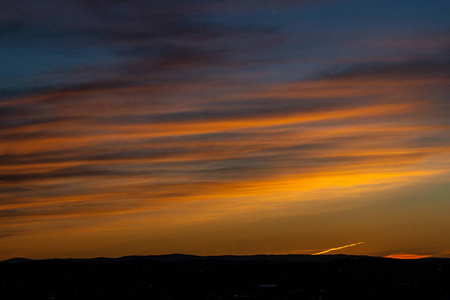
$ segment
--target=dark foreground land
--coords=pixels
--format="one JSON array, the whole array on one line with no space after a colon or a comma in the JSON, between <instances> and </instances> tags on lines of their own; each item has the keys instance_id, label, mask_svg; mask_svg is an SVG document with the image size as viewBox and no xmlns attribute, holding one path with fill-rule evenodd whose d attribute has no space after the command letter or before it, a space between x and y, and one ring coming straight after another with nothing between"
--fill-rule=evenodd
<instances>
[{"instance_id":1,"label":"dark foreground land","mask_svg":"<svg viewBox=\"0 0 450 300\"><path fill-rule=\"evenodd\" d=\"M103 258L80 260L73 259L55 260L34 260L16 259L0 262L0 299L123 299L131 300L144 299L322 299L450 299L450 259L397 260L374 257L333 255L321 256L295 255L197 257L182 255L169 255L165 256L127 257L112 259Z\"/></svg>"}]
</instances>

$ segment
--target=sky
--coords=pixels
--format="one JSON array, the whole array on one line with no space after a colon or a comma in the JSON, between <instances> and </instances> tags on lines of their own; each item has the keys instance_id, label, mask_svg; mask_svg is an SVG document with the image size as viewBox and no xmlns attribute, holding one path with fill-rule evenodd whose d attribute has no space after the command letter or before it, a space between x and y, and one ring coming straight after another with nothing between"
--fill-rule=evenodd
<instances>
[{"instance_id":1,"label":"sky","mask_svg":"<svg viewBox=\"0 0 450 300\"><path fill-rule=\"evenodd\" d=\"M5 0L0 5L0 260L14 257L43 258L91 257L180 253L201 255L298 254L351 254L405 258L450 257L450 63L450 4L449 0L373 1L347 0L227 0L217 1L195 0Z\"/></svg>"}]
</instances>

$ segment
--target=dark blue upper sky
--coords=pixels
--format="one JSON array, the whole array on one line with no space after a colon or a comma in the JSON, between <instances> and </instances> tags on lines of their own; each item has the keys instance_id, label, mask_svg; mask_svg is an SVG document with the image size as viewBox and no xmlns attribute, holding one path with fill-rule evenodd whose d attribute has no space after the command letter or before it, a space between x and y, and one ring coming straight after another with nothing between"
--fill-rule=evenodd
<instances>
[{"instance_id":1,"label":"dark blue upper sky","mask_svg":"<svg viewBox=\"0 0 450 300\"><path fill-rule=\"evenodd\" d=\"M0 90L4 96L26 93L36 88L56 89L101 82L139 82L158 79L170 80L195 73L221 74L229 71L228 67L250 70L272 71L276 76L267 75L268 81L278 77L284 80L313 77L322 72L328 72L367 63L395 63L399 61L437 59L447 61L450 6L447 1L218 1L212 4L207 1L91 1L73 0L55 1L40 0L36 1L4 1L0 14L0 55L3 61L0 71ZM132 68L146 74L138 79L126 72ZM179 74L189 68L187 74Z\"/></svg>"}]
</instances>

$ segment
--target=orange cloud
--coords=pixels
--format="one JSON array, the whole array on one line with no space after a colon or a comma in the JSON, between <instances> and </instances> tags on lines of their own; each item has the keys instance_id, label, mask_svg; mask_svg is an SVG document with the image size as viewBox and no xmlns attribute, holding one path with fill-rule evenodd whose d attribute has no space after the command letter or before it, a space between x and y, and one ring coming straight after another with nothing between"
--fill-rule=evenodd
<instances>
[{"instance_id":1,"label":"orange cloud","mask_svg":"<svg viewBox=\"0 0 450 300\"><path fill-rule=\"evenodd\" d=\"M356 246L365 243L363 242L357 242L359 243L355 243L338 247L334 248L330 248L330 249L315 253L311 254L312 255L319 255L327 253L333 251L344 249L350 247Z\"/></svg>"},{"instance_id":2,"label":"orange cloud","mask_svg":"<svg viewBox=\"0 0 450 300\"><path fill-rule=\"evenodd\" d=\"M432 255L426 255L408 254L393 254L385 256L384 256L385 258L402 259L420 259L425 258L432 257Z\"/></svg>"}]
</instances>

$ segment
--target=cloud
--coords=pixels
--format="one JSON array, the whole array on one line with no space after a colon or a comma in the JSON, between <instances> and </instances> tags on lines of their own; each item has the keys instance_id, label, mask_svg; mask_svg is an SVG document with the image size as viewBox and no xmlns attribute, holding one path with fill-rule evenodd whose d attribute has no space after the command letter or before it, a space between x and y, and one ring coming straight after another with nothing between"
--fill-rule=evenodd
<instances>
[{"instance_id":1,"label":"cloud","mask_svg":"<svg viewBox=\"0 0 450 300\"><path fill-rule=\"evenodd\" d=\"M5 16L17 15L15 19L3 21L1 25L7 34L5 42L10 48L5 48L6 54L25 48L27 54L38 55L49 62L41 72L39 80L29 67L20 72L23 76L17 80L20 87L0 87L0 93L6 98L38 92L81 87L90 82L87 86L122 85L136 85L166 82L179 82L184 80L206 78L213 73L207 68L220 68L237 64L235 53L253 52L250 48L261 39L275 38L274 29L266 26L239 25L233 26L226 22L209 18L208 14L219 14L224 12L209 3L202 1L187 2L183 1L98 1L72 1L66 0L53 5L46 1L36 1L31 5L20 1L8 8ZM231 12L236 9L233 2L221 4L230 6ZM17 61L16 68L20 68L23 64ZM59 51L51 50L52 45ZM33 39L26 38L31 35Z\"/></svg>"},{"instance_id":2,"label":"cloud","mask_svg":"<svg viewBox=\"0 0 450 300\"><path fill-rule=\"evenodd\" d=\"M23 234L23 232L19 230L9 229L4 229L0 230L0 239L8 238L10 237L17 236ZM0 219L2 219L2 213L0 210Z\"/></svg>"},{"instance_id":3,"label":"cloud","mask_svg":"<svg viewBox=\"0 0 450 300\"><path fill-rule=\"evenodd\" d=\"M443 168L426 162L449 151L449 144L442 134L448 127L441 122L446 119L431 100L446 89L440 86L441 76L433 73L412 79L394 78L387 80L377 71L376 79L368 81L361 77L323 78L279 83L244 85L231 82L225 83L214 81L173 83L136 86L95 85L14 98L0 102L0 121L2 145L0 156L0 198L5 199L21 199L20 203L4 201L3 209L10 213L8 220L37 218L39 213L32 213L42 204L41 210L53 212L42 217L49 220L57 216L69 216L71 208L79 218L89 214L91 205L71 207L75 200L87 204L99 195L106 195L96 205L102 214L135 213L137 208L144 211L162 207L171 202L196 203L200 198L203 207L212 209L225 197L242 203L253 202L247 209L262 209L266 204L253 199L281 193L289 195L289 201L301 198L318 198L321 190L365 187L395 184L436 175ZM425 146L416 140L439 137L434 144ZM421 90L427 86L436 88L423 99ZM68 204L66 211L47 206Z\"/></svg>"},{"instance_id":4,"label":"cloud","mask_svg":"<svg viewBox=\"0 0 450 300\"><path fill-rule=\"evenodd\" d=\"M311 254L312 255L319 255L327 253L333 251L339 250L350 247L356 246L365 243L363 242L359 242L357 243L351 244L334 248L331 248L327 250Z\"/></svg>"},{"instance_id":5,"label":"cloud","mask_svg":"<svg viewBox=\"0 0 450 300\"><path fill-rule=\"evenodd\" d=\"M432 257L432 255L426 255L410 254L406 254L402 253L404 254L393 254L385 256L386 258L401 259L419 259Z\"/></svg>"},{"instance_id":6,"label":"cloud","mask_svg":"<svg viewBox=\"0 0 450 300\"><path fill-rule=\"evenodd\" d=\"M450 80L450 60L424 59L418 59L404 62L394 63L386 63L378 62L370 64L353 66L344 70L333 73L324 74L324 78L337 79L356 79L360 80L380 78L400 79L421 78L431 78L436 79L440 78Z\"/></svg>"}]
</instances>

